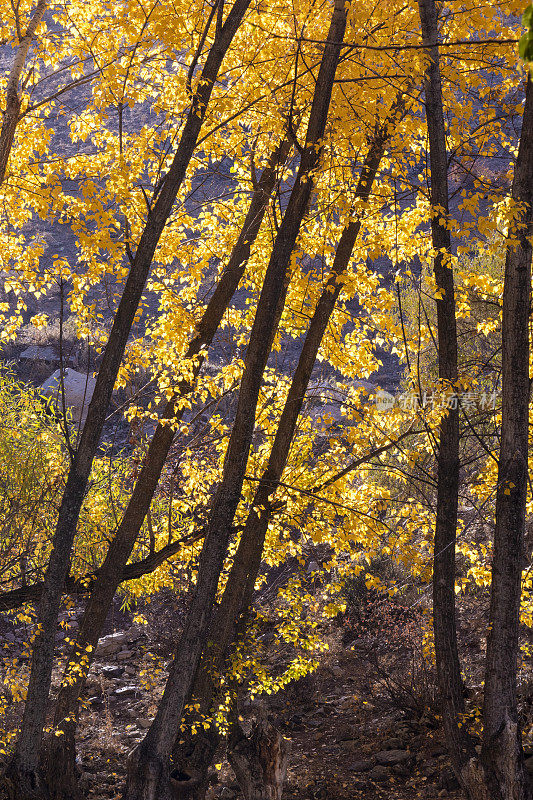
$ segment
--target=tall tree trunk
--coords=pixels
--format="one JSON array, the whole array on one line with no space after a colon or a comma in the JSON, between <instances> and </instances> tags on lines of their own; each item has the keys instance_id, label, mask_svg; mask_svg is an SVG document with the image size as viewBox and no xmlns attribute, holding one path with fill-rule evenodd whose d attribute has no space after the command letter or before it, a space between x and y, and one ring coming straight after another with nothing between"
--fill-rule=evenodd
<instances>
[{"instance_id":1,"label":"tall tree trunk","mask_svg":"<svg viewBox=\"0 0 533 800\"><path fill-rule=\"evenodd\" d=\"M529 776L525 770L517 705L517 665L519 645L522 556L524 544L525 518L528 472L529 380L529 328L533 218L533 83L530 75L528 79L521 135L512 188L512 199L521 206L519 216L511 225L506 255L503 301L502 340L502 423L497 486L490 610L485 677L483 717L484 728L482 757L489 773L491 794L494 800L525 800L533 796Z\"/></svg>"},{"instance_id":2,"label":"tall tree trunk","mask_svg":"<svg viewBox=\"0 0 533 800\"><path fill-rule=\"evenodd\" d=\"M214 615L212 623L212 640L204 652L191 694L201 716L210 716L217 689L214 674L223 672L228 651L235 638L241 616L245 614L252 600L254 586L260 566L265 537L272 512L271 496L276 490L286 465L297 422L319 348L332 313L343 285L342 275L347 270L361 223L359 218L350 220L341 235L330 274L315 308L279 422L267 467L260 480L249 511L220 604ZM195 736L187 735L174 749L174 762L178 767L191 766L202 778L197 795L205 788L208 772L218 741L216 725L207 731L202 731ZM364 201L368 200L379 165L398 114L404 104L400 97L388 122L375 137L365 158L355 195Z\"/></svg>"},{"instance_id":3,"label":"tall tree trunk","mask_svg":"<svg viewBox=\"0 0 533 800\"><path fill-rule=\"evenodd\" d=\"M8 163L19 118L22 100L19 90L19 84L29 50L35 38L36 32L48 5L47 0L39 0L28 24L26 32L20 41L15 55L12 69L9 76L6 88L6 99L0 136L0 186L5 178Z\"/></svg>"},{"instance_id":4,"label":"tall tree trunk","mask_svg":"<svg viewBox=\"0 0 533 800\"><path fill-rule=\"evenodd\" d=\"M436 659L445 733L455 771L462 782L461 774L475 753L473 745L460 723L464 708L463 690L457 642L455 595L455 544L457 524L459 479L459 408L451 408L441 422L437 466L437 510L434 543L433 588L433 616ZM453 273L449 262L452 251L450 231L447 224L449 218L448 195L447 157L438 44L437 11L435 0L419 0L419 7L423 42L428 48L429 63L426 74L425 97L431 179L431 222L435 281L441 297L437 301L438 352L439 374L444 390L455 391L458 369L457 338Z\"/></svg>"},{"instance_id":5,"label":"tall tree trunk","mask_svg":"<svg viewBox=\"0 0 533 800\"><path fill-rule=\"evenodd\" d=\"M79 700L109 608L146 515L175 435L176 402L191 391L203 361L202 357L196 364L193 378L181 383L176 394L167 404L163 413L163 420L158 424L130 499L93 586L65 672L55 707L54 728L63 730L62 736L51 735L46 738L42 758L49 797L65 800L76 795L75 745L74 741ZM290 146L285 139L274 150L255 190L240 234L230 256L229 261L198 325L196 334L188 346L186 358L197 356L203 348L210 345L243 274L275 186L278 181L278 170L287 158ZM80 660L84 655L84 669L80 671Z\"/></svg>"},{"instance_id":6,"label":"tall tree trunk","mask_svg":"<svg viewBox=\"0 0 533 800\"><path fill-rule=\"evenodd\" d=\"M256 406L273 334L286 293L287 277L291 257L314 184L314 174L320 162L324 134L333 84L347 22L347 8L342 0L336 1L316 83L305 142L296 179L283 220L276 238L259 300L247 350L236 414L227 450L221 483L214 498L200 560L197 583L163 696L153 723L144 740L131 756L125 798L129 800L170 800L172 793L170 781L170 754L182 715L185 702L190 693L200 656L208 636L210 619L235 513L240 497L255 421Z\"/></svg>"},{"instance_id":7,"label":"tall tree trunk","mask_svg":"<svg viewBox=\"0 0 533 800\"><path fill-rule=\"evenodd\" d=\"M483 713L484 731L482 758L478 758L463 718L464 706L455 617L455 552L459 475L459 445L458 411L451 410L441 424L438 460L437 498L433 587L433 610L437 667L446 739L456 774L471 800L525 800L532 797L528 777L524 769L516 700L516 679L519 625L521 562L524 532L528 452L529 364L528 322L530 298L531 235L533 188L533 92L528 79L522 131L513 184L512 199L525 204L516 225L518 248L510 241L507 248L503 306L503 371L502 438L499 463L493 565ZM449 232L438 220L448 216L447 162L437 40L437 17L435 0L419 0L423 38L430 56L426 85L426 108L430 149L433 246L436 252L435 273L437 287L442 290L442 299L437 301L439 362L439 377L452 386L457 377L457 344L453 276L445 261L452 248Z\"/></svg>"},{"instance_id":8,"label":"tall tree trunk","mask_svg":"<svg viewBox=\"0 0 533 800\"><path fill-rule=\"evenodd\" d=\"M72 546L93 460L98 447L107 410L125 348L159 239L167 221L196 145L216 78L224 56L251 1L236 0L208 53L176 153L155 204L150 211L134 257L104 353L80 442L70 468L61 504L38 612L38 629L33 648L31 672L21 729L14 757L7 771L7 784L18 798L32 797L39 788L38 764L43 730L45 722L54 656L55 635L62 590L69 571Z\"/></svg>"}]
</instances>

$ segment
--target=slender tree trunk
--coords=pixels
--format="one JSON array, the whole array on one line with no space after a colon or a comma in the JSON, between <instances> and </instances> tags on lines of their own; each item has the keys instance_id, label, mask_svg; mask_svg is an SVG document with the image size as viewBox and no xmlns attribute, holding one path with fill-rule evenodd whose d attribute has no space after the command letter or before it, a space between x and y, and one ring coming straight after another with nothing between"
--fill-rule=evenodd
<instances>
[{"instance_id":1,"label":"slender tree trunk","mask_svg":"<svg viewBox=\"0 0 533 800\"><path fill-rule=\"evenodd\" d=\"M499 465L491 597L485 683L483 752L479 760L463 718L464 706L455 617L455 544L459 482L458 411L451 410L441 424L438 461L437 500L433 588L433 610L437 667L446 738L455 771L470 800L525 800L532 797L528 777L524 768L516 699L516 679L519 625L521 562L524 532L528 452L529 364L528 320L530 305L531 236L533 188L533 91L529 80L518 156L513 185L513 199L524 204L517 226L518 248L510 242L507 249L503 305L503 377L502 438ZM457 377L457 344L453 276L445 261L452 248L449 232L438 220L448 216L447 164L437 39L437 16L435 0L419 0L423 38L431 57L426 84L426 107L430 148L431 180L432 219L433 244L436 251L435 272L437 287L442 290L442 298L437 303L439 362L439 377L452 387Z\"/></svg>"},{"instance_id":2,"label":"slender tree trunk","mask_svg":"<svg viewBox=\"0 0 533 800\"><path fill-rule=\"evenodd\" d=\"M0 134L0 186L5 178L8 163L19 118L22 99L19 92L19 83L29 50L34 40L37 29L47 8L47 0L39 0L30 20L25 34L20 41L16 52L12 69L6 87L6 102Z\"/></svg>"},{"instance_id":3,"label":"slender tree trunk","mask_svg":"<svg viewBox=\"0 0 533 800\"><path fill-rule=\"evenodd\" d=\"M235 513L240 497L255 421L255 411L275 325L286 293L286 281L290 260L314 184L314 173L319 164L332 89L347 22L347 8L342 0L336 0L331 23L316 83L305 142L295 183L274 246L267 270L248 345L235 420L228 445L221 484L216 492L208 524L199 566L197 583L163 696L153 723L144 740L131 756L125 798L131 800L170 800L172 793L170 781L170 754L183 713L184 704L190 693L202 650L206 642L220 574L223 566Z\"/></svg>"},{"instance_id":4,"label":"slender tree trunk","mask_svg":"<svg viewBox=\"0 0 533 800\"><path fill-rule=\"evenodd\" d=\"M236 636L240 620L251 604L255 583L260 566L265 538L272 512L271 497L277 487L286 465L297 422L319 348L343 284L342 276L348 268L354 245L360 229L360 219L352 219L345 228L339 242L330 274L315 308L282 413L267 466L256 490L237 549L220 604L215 613L212 624L212 640L204 652L191 694L201 716L210 716L218 687L213 676L223 671L228 651ZM216 727L212 726L208 732L202 731L194 736L187 735L174 749L173 759L178 768L190 765L203 779L197 795L206 787L208 770L219 740ZM396 118L403 104L400 98L389 122L375 137L364 162L355 195L364 201L368 200L378 168Z\"/></svg>"},{"instance_id":5,"label":"slender tree trunk","mask_svg":"<svg viewBox=\"0 0 533 800\"><path fill-rule=\"evenodd\" d=\"M455 595L455 543L457 523L459 479L459 408L451 408L441 422L437 468L437 513L434 542L433 588L433 614L436 661L445 732L454 768L463 784L462 771L475 753L472 743L459 723L464 712L463 690L457 642ZM437 11L435 0L419 0L419 6L423 43L428 46L429 65L427 69L425 87L431 180L432 240L434 251L434 272L437 287L441 295L437 302L438 352L439 374L444 390L455 392L458 367L457 338L453 274L449 260L452 252L450 231L447 224L449 217L448 196L447 157L438 46Z\"/></svg>"},{"instance_id":6,"label":"slender tree trunk","mask_svg":"<svg viewBox=\"0 0 533 800\"><path fill-rule=\"evenodd\" d=\"M150 211L133 260L105 350L80 442L72 462L62 500L38 612L38 631L34 643L30 679L21 730L14 757L8 769L7 782L18 798L32 797L39 786L38 767L43 728L45 723L54 653L55 635L62 590L69 571L72 546L93 460L98 447L107 410L127 341L160 236L168 219L195 147L220 65L249 5L250 0L236 0L207 57L176 153L155 204Z\"/></svg>"},{"instance_id":7,"label":"slender tree trunk","mask_svg":"<svg viewBox=\"0 0 533 800\"><path fill-rule=\"evenodd\" d=\"M507 243L503 300L502 341L502 422L497 491L489 625L485 677L483 717L484 728L482 757L490 776L491 796L496 800L526 800L533 796L529 777L525 769L517 704L517 667L519 644L522 556L524 544L528 465L529 387L529 329L533 219L533 82L529 75L526 91L526 100L512 190L513 200L521 205L521 210L508 235L518 241Z\"/></svg>"},{"instance_id":8,"label":"slender tree trunk","mask_svg":"<svg viewBox=\"0 0 533 800\"><path fill-rule=\"evenodd\" d=\"M54 727L63 731L63 736L50 735L46 740L42 759L48 791L51 797L63 800L76 795L75 747L74 742L79 700L109 608L148 510L174 437L177 401L191 392L203 359L197 362L194 377L189 381L183 381L176 394L167 404L163 413L163 421L158 424L124 515L111 543L90 595L64 676L55 708ZM278 169L286 159L291 146L283 140L273 152L254 192L244 224L226 267L209 302L186 353L187 359L197 356L204 347L209 346L243 274L278 178ZM85 663L83 671L79 670L80 660L83 655Z\"/></svg>"}]
</instances>

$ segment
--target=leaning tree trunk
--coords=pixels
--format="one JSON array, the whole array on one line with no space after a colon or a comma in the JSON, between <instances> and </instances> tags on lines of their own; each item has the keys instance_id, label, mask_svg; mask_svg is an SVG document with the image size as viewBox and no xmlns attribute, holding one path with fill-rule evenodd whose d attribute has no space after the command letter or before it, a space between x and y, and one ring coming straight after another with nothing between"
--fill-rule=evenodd
<instances>
[{"instance_id":1,"label":"leaning tree trunk","mask_svg":"<svg viewBox=\"0 0 533 800\"><path fill-rule=\"evenodd\" d=\"M20 80L30 48L35 39L37 29L42 20L48 4L46 0L39 0L30 20L24 35L21 39L15 54L13 65L6 85L5 106L0 134L0 186L4 180L18 122L19 122L22 99L19 89Z\"/></svg>"},{"instance_id":2,"label":"leaning tree trunk","mask_svg":"<svg viewBox=\"0 0 533 800\"><path fill-rule=\"evenodd\" d=\"M125 567L145 518L175 435L175 422L182 412L175 412L178 399L190 393L202 362L201 358L196 365L192 379L181 383L176 394L165 406L162 421L158 424L128 504L93 586L65 672L55 707L54 730L61 729L63 734L57 737L53 730L44 741L41 761L50 798L66 800L77 796L77 773L75 765L75 735L79 701L105 620ZM219 282L197 327L197 333L190 343L186 353L187 359L197 356L212 340L245 270L252 247L256 239L278 177L278 169L286 160L290 147L286 139L274 150L253 194L243 227ZM82 655L84 667L80 670Z\"/></svg>"},{"instance_id":3,"label":"leaning tree trunk","mask_svg":"<svg viewBox=\"0 0 533 800\"><path fill-rule=\"evenodd\" d=\"M237 0L220 29L208 54L177 150L156 202L150 212L130 269L105 350L80 442L70 468L61 504L38 612L38 629L33 648L31 671L20 736L6 775L6 788L19 800L40 794L39 758L48 702L58 616L63 587L69 571L72 547L94 457L98 447L107 410L129 335L159 239L167 221L196 145L216 78L223 59L249 5L251 0Z\"/></svg>"},{"instance_id":4,"label":"leaning tree trunk","mask_svg":"<svg viewBox=\"0 0 533 800\"><path fill-rule=\"evenodd\" d=\"M361 225L360 219L354 218L348 223L341 236L330 273L314 311L283 409L267 466L254 495L220 604L213 617L211 644L204 652L189 700L197 706L201 717L211 716L218 686L213 676L223 672L230 647L235 640L240 622L251 604L255 582L260 566L265 537L272 511L271 496L276 490L286 465L297 422L319 348L343 285L342 275L346 272ZM191 768L202 778L194 795L200 800L207 785L208 773L219 739L214 723L208 731L202 730L198 734L180 736L173 753L173 760L178 769ZM376 134L364 161L355 195L366 202L369 198L380 163L395 123L403 110L403 96L393 106L389 119ZM189 714L185 721L187 728L196 720L196 714Z\"/></svg>"},{"instance_id":5,"label":"leaning tree trunk","mask_svg":"<svg viewBox=\"0 0 533 800\"><path fill-rule=\"evenodd\" d=\"M519 649L520 606L528 474L528 441L530 385L529 374L529 328L533 218L533 83L530 75L527 84L521 135L512 188L512 198L519 206L519 214L511 226L506 255L503 301L502 338L502 420L497 489L489 625L484 690L482 759L487 768L491 798L499 800L529 800L533 795L530 779L525 769L517 704L517 665Z\"/></svg>"},{"instance_id":6,"label":"leaning tree trunk","mask_svg":"<svg viewBox=\"0 0 533 800\"><path fill-rule=\"evenodd\" d=\"M336 0L331 23L317 78L305 141L295 182L284 217L277 235L265 277L248 345L235 418L225 459L222 480L214 498L200 560L197 583L163 696L153 723L144 740L130 757L128 779L124 797L128 800L170 800L172 793L170 778L170 755L182 716L185 702L191 691L201 653L207 641L211 614L231 532L234 516L240 497L255 421L255 411L272 338L283 305L291 256L308 206L322 152L322 144L334 79L347 23L347 8L342 0Z\"/></svg>"}]
</instances>

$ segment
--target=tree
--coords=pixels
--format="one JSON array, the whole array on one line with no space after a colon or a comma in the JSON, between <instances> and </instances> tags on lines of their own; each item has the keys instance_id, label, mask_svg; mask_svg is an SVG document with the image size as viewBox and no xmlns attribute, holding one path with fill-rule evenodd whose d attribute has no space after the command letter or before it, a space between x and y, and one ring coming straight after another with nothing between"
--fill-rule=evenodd
<instances>
[{"instance_id":1,"label":"tree","mask_svg":"<svg viewBox=\"0 0 533 800\"><path fill-rule=\"evenodd\" d=\"M473 740L464 721L465 712L455 617L455 550L459 479L459 408L447 412L440 430L438 466L437 511L433 581L433 613L435 632L435 648L446 737L456 772L470 798L527 798L531 796L531 787L524 767L517 708L516 683L521 591L521 576L527 485L529 405L529 331L531 248L530 233L533 220L531 185L533 178L533 91L528 78L522 128L512 190L513 202L522 205L517 219L508 234L504 283L502 337L502 436L499 459L488 641L484 693L483 721L484 725L482 758L478 760ZM457 379L457 341L452 270L445 262L452 254L447 220L448 208L447 164L438 57L436 4L431 0L420 0L423 40L431 46L426 91L426 107L430 148L436 281L441 293L437 303L439 342L439 376L454 383Z\"/></svg>"},{"instance_id":2,"label":"tree","mask_svg":"<svg viewBox=\"0 0 533 800\"><path fill-rule=\"evenodd\" d=\"M210 619L235 514L240 497L254 428L256 407L268 356L285 301L288 269L302 220L307 210L313 185L313 173L320 163L321 143L326 125L332 89L347 22L347 10L342 2L336 1L318 75L304 144L294 186L274 245L261 292L247 349L236 414L225 458L222 480L216 494L207 527L199 567L197 584L191 601L185 626L179 641L163 696L153 723L139 748L132 754L125 797L134 800L172 797L169 760L185 704L190 692L203 648L208 636Z\"/></svg>"},{"instance_id":3,"label":"tree","mask_svg":"<svg viewBox=\"0 0 533 800\"><path fill-rule=\"evenodd\" d=\"M17 292L71 286L69 301L81 334L103 353L95 399L79 444L65 420L65 451L73 459L64 509L59 523L51 512L47 530L58 523L64 548L50 559L44 586L37 568L34 585L22 587L14 571L5 605L39 597L49 620L56 619L61 595L89 581L86 611L55 708L53 727L42 748L29 732L42 730L48 693L46 677L54 662L49 633L38 635L19 751L32 766L23 776L59 798L76 794L75 741L78 702L109 605L122 579L159 566L153 583L172 585L164 558L186 565L195 586L168 685L152 729L132 761L127 797L170 793L171 754L180 766L182 755L175 741L181 722L195 717L185 704L199 696L202 714L212 717L229 678L228 651L240 657L236 633L244 629L261 563L277 563L321 543L331 554L327 566L340 578L327 577L320 603L324 615L339 609L338 580L367 569L353 551L369 559L382 548L417 578L424 575L424 547L430 538L435 434L441 428L437 526L442 540L446 609L454 611L453 547L457 498L457 414L425 414L397 408L387 416L362 397L359 380L375 371L386 343L409 365L433 335L431 304L436 289L441 378L455 386L458 360L454 353L450 229L459 223L446 211L445 159L473 176L479 160L514 142L503 126L508 113L491 114L516 81L509 47L501 57L499 40L486 42L478 30L493 23L486 5L468 15L445 15L444 98L434 86L440 129L431 128L432 174L447 225L432 214L421 163L427 136L421 116L401 110L416 103L429 49L435 78L435 47L419 47L416 9L398 4L381 12L354 1L348 13L339 6L328 37L330 7L304 6L281 13L273 4L250 5L231 39L222 5L170 8L162 1L150 7L123 3L113 19L96 4L88 21L75 5L74 52L91 75L91 93L70 123L69 139L78 146L89 137L90 148L64 159L33 158L36 192L14 182L3 184L4 209L20 205L27 216L41 212L70 225L79 242L78 264L59 258L45 268L36 247L31 269L17 271L9 219L5 221L1 243ZM142 441L110 487L120 487L117 516L91 551L93 571L80 570L74 533L87 530L77 516L90 512L90 490L97 475L96 455L113 386L122 387L146 369L147 408L136 398L128 414L156 420L155 433L144 451ZM436 259L437 286L431 284L414 331L393 316L395 297L369 262L384 252L393 254L398 272L419 254L430 257L443 246ZM494 228L475 208L488 183L482 181L464 196L463 237L473 241ZM400 501L393 486L376 486L372 474L395 469L411 483ZM343 398L342 422L310 407L321 393ZM471 65L495 77L490 97L467 84ZM207 180L231 161L224 187L197 201ZM300 606L311 601L295 576L282 601ZM12 165L24 164L25 151L21 127L13 141ZM304 621L279 626L288 636L308 641ZM453 614L444 613L437 599L437 618L448 625L444 639L454 645ZM220 649L207 647L210 625L224 630ZM443 147L442 104L449 116L448 155ZM459 108L478 91L473 121ZM204 541L199 569L190 542ZM225 336L227 359L215 365L204 356L219 357ZM459 698L460 678L457 658L451 665ZM435 242L428 244L426 222L432 222ZM99 36L101 21L115 36ZM413 478L411 464L427 461ZM230 41L224 54L219 47L227 32ZM440 148L440 162L433 163L435 141ZM17 230L19 253L27 239ZM292 675L304 668L296 656ZM460 294L460 315L469 306ZM64 190L73 181L80 191Z\"/></svg>"},{"instance_id":4,"label":"tree","mask_svg":"<svg viewBox=\"0 0 533 800\"><path fill-rule=\"evenodd\" d=\"M157 245L195 148L215 80L224 56L250 3L243 0L234 5L223 23L218 26L214 44L207 57L196 92L192 96L191 107L174 157L153 205L149 210L147 222L135 253L121 299L105 349L96 384L79 444L74 454L61 505L49 563L40 600L38 617L39 631L33 648L32 667L23 721L16 754L9 773L21 796L31 796L39 784L38 771L40 746L44 724L53 662L54 638L63 586L68 574L73 539L92 464L99 442L107 410L129 335Z\"/></svg>"}]
</instances>

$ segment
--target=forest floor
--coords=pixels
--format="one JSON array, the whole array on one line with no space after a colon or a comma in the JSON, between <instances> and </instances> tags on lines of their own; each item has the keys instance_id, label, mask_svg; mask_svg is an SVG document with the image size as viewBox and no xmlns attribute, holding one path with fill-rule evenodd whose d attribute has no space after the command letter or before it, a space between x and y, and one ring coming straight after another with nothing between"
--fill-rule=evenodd
<instances>
[{"instance_id":1,"label":"forest floor","mask_svg":"<svg viewBox=\"0 0 533 800\"><path fill-rule=\"evenodd\" d=\"M378 628L372 626L371 617L356 625L346 620L332 622L327 632L328 648L317 670L273 695L261 697L259 702L273 724L291 741L291 753L284 795L285 800L327 800L395 798L399 800L461 796L451 769L438 721L431 707L433 693L432 676L416 660L419 654L413 649L413 627L405 626L402 620L391 620L397 631L388 647L383 639L383 608ZM122 613L116 605L109 619L89 677L87 696L79 727L78 747L83 793L91 800L118 799L124 780L127 753L143 736L153 716L164 682L172 643L161 636L173 614L182 615L167 596L152 602L145 626L133 625L131 613ZM207 791L209 800L239 800L242 796L230 766L220 754L216 780ZM11 656L19 647L20 666L27 669L28 662L21 645L25 632L3 621L2 638L8 641ZM79 610L64 612L62 637L76 630ZM251 715L257 710L258 700L243 714ZM64 647L58 635L58 649ZM278 654L272 652L273 666Z\"/></svg>"},{"instance_id":2,"label":"forest floor","mask_svg":"<svg viewBox=\"0 0 533 800\"><path fill-rule=\"evenodd\" d=\"M284 690L243 705L242 715L250 721L260 708L290 742L291 752L283 800L377 800L383 798L404 800L462 796L450 765L437 712L434 672L427 638L428 609L406 607L386 598L371 602L353 617L345 615L329 622L321 631L329 644L317 670L289 684ZM78 732L78 748L83 796L91 800L118 800L124 783L127 753L146 734L164 685L174 636L184 613L184 603L167 590L154 598L143 610L144 625L133 623L133 612L121 611L117 602L109 616L90 675ZM482 677L484 626L482 615L474 613L476 601L465 599L460 617L460 635L463 655L468 657L468 686L475 687ZM6 614L0 618L0 639L6 643L4 653L10 659L17 656L19 670L28 672L28 656L23 643L29 632ZM217 756L217 776L208 790L207 800L242 800L242 794L223 752ZM58 653L67 651L63 638L76 632L81 607L63 612L61 632L58 636ZM273 673L279 670L281 656L276 647L265 646ZM475 688L468 694L467 707L473 712L481 699ZM12 708L14 716L20 714L20 703ZM60 675L58 670L53 677L56 688Z\"/></svg>"}]
</instances>

